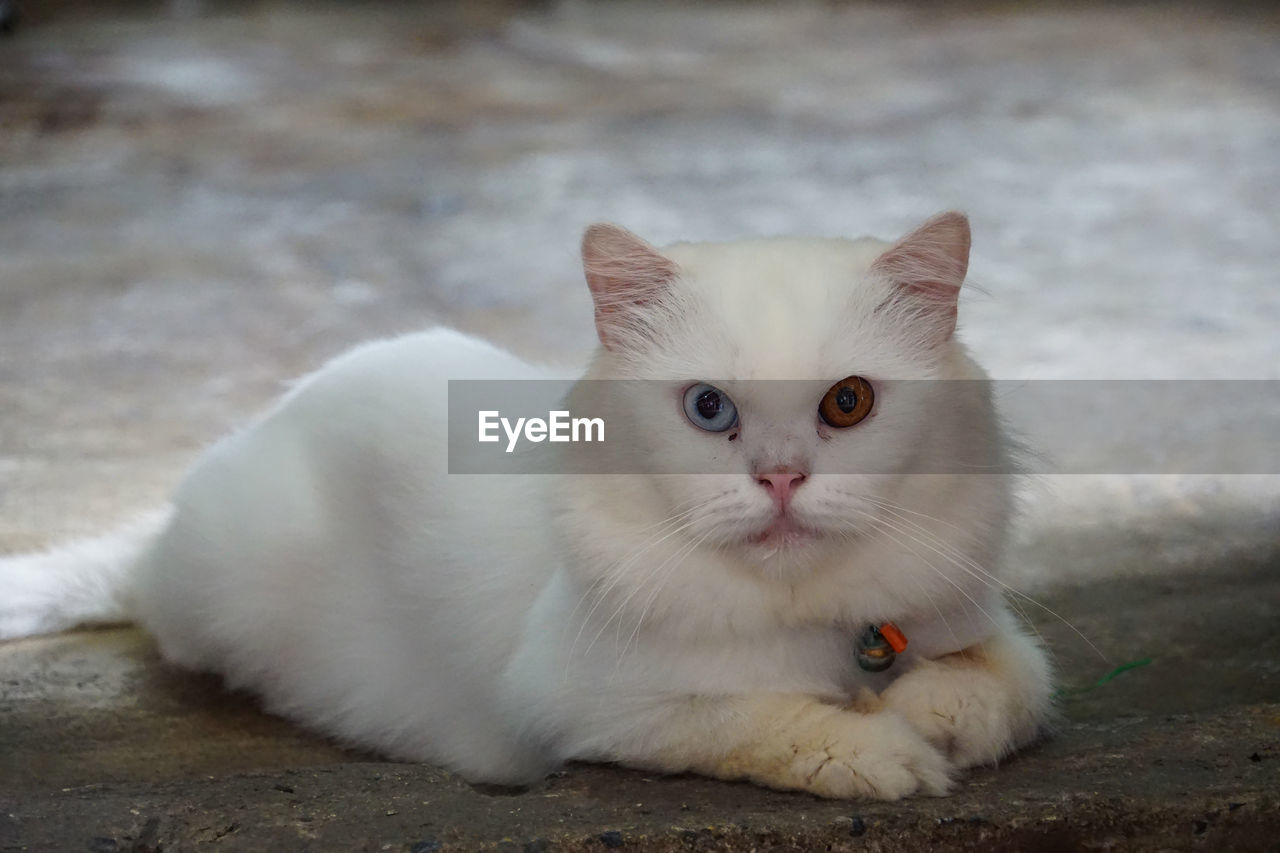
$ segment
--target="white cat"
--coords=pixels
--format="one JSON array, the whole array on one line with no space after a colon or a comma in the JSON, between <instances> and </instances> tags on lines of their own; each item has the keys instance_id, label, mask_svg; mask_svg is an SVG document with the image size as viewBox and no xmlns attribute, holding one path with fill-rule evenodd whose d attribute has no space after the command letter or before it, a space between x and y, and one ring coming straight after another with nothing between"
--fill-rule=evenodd
<instances>
[{"instance_id":1,"label":"white cat","mask_svg":"<svg viewBox=\"0 0 1280 853\"><path fill-rule=\"evenodd\" d=\"M154 635L166 659L258 693L270 711L397 758L441 764L474 781L529 784L567 759L609 761L662 771L687 771L830 796L887 798L947 792L955 768L993 762L1037 735L1049 708L1050 676L1044 653L1009 618L996 577L1012 502L1009 476L941 473L956 458L1007 467L1007 450L989 400L958 406L938 381L984 377L952 334L970 243L966 217L947 212L891 246L874 240L773 240L654 248L620 227L596 224L584 234L583 257L602 345L584 375L590 379L645 379L622 408L632 439L620 448L644 473L560 476L448 474L446 437L447 379L556 377L474 337L439 329L361 346L301 381L264 418L203 454L162 516L109 537L0 561L0 639L57 631L88 622L135 619ZM891 622L909 643L899 654L858 644ZM884 672L864 671L860 659L894 663Z\"/></svg>"}]
</instances>

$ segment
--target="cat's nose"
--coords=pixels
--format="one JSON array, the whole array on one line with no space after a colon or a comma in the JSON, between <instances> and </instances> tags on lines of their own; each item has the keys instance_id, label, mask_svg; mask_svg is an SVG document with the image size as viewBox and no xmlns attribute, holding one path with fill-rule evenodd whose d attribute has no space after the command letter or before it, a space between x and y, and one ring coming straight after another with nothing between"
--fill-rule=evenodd
<instances>
[{"instance_id":1,"label":"cat's nose","mask_svg":"<svg viewBox=\"0 0 1280 853\"><path fill-rule=\"evenodd\" d=\"M805 473L789 469L782 469L756 474L756 481L766 489L774 500L779 510L785 512L794 492L808 477Z\"/></svg>"}]
</instances>

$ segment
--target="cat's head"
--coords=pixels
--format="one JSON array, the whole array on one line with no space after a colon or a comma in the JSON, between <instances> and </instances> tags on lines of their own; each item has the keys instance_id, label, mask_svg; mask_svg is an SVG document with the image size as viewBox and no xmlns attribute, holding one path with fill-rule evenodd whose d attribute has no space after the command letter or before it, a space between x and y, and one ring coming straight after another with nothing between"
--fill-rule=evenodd
<instances>
[{"instance_id":1,"label":"cat's head","mask_svg":"<svg viewBox=\"0 0 1280 853\"><path fill-rule=\"evenodd\" d=\"M930 459L973 450L956 442L994 442L989 410L947 399L936 380L980 377L954 336L958 297L967 268L970 240L968 220L960 213L943 213L892 245L874 240L766 240L721 244L684 244L658 249L616 225L594 225L583 237L583 260L602 346L587 377L620 381L607 404L613 446L644 479L633 495L638 520L666 523L674 536L735 554L769 574L787 576L811 566L869 527L907 473L929 473Z\"/></svg>"}]
</instances>

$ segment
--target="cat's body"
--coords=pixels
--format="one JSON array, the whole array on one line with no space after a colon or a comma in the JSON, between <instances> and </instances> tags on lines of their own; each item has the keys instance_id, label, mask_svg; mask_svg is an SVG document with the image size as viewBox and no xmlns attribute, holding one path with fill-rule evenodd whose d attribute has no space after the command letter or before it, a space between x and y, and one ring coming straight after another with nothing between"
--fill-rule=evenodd
<instances>
[{"instance_id":1,"label":"cat's body","mask_svg":"<svg viewBox=\"0 0 1280 853\"><path fill-rule=\"evenodd\" d=\"M136 619L156 636L165 657L183 666L214 671L262 696L268 709L396 757L443 764L476 781L525 784L571 757L735 778L834 796L894 797L945 791L953 768L995 760L1035 735L1046 714L1050 681L1043 654L1008 618L994 577L1012 504L1007 476L930 474L958 454L992 465L1008 460L989 401L975 408L907 391L913 379L977 379L983 375L950 335L969 242L963 217L938 217L895 247L868 241L768 242L655 250L620 229L593 227L583 245L603 347L585 374L590 379L638 379L641 398L615 401L637 473L565 476L448 474L446 415L449 378L534 379L559 375L456 331L436 330L362 346L300 382L267 417L208 451L176 493L172 513L148 529L90 546L0 561L0 637L39 633L113 615ZM814 407L833 380L865 375L876 388L874 416L836 429ZM856 663L855 644L868 625L895 622L910 642L889 672L865 673ZM679 394L703 380L738 400L732 431L695 426ZM698 473L644 474L644 460L661 457L663 466ZM791 379L765 395L746 380ZM856 475L859 459L878 463L876 475Z\"/></svg>"}]
</instances>

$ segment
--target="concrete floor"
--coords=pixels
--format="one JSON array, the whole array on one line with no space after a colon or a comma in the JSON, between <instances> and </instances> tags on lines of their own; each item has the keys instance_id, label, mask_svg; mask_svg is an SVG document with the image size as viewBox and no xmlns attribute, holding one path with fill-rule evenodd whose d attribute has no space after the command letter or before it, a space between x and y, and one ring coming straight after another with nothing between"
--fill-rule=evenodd
<instances>
[{"instance_id":1,"label":"concrete floor","mask_svg":"<svg viewBox=\"0 0 1280 853\"><path fill-rule=\"evenodd\" d=\"M893 235L940 208L966 208L975 222L974 292L961 309L966 337L997 377L1280 379L1280 213L1280 24L1274 12L1177 4L1120 7L843 4L336 4L178 0L156 4L26 4L26 23L0 42L0 553L104 528L160 502L194 452L274 397L285 381L356 341L444 321L535 355L574 358L592 344L589 308L573 254L581 227L597 218L621 222L658 242L782 233ZM634 849L1018 849L1110 844L1130 849L1264 849L1280 836L1280 587L1280 484L1275 476L1103 476L1047 478L1032 489L1013 557L1014 576L1104 650L1106 663L1058 621L1030 607L1072 687L1089 685L1118 662L1153 659L1097 689L1064 695L1062 730L1044 745L996 770L976 772L956 797L888 806L836 804L694 779L655 779L617 769L576 767L529 792L477 791L436 771L343 752L222 693L215 682L164 669L145 638L129 630L91 633L0 646L0 849L432 849L603 849L615 830ZM1275 437L1226 418L1214 446L1259 446ZM1100 434L1098 452L1120 459L1124 444Z\"/></svg>"}]
</instances>

